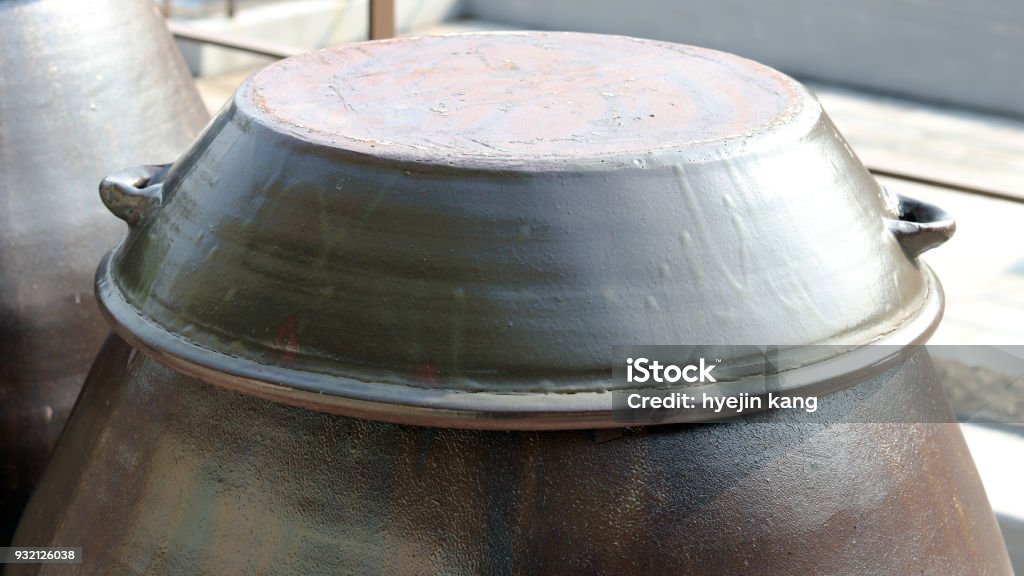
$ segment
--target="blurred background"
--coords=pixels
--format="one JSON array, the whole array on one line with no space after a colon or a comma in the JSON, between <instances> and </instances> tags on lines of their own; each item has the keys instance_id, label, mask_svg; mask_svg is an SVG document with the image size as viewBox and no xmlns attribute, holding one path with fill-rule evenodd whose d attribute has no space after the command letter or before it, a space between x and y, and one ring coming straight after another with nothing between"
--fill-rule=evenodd
<instances>
[{"instance_id":1,"label":"blurred background","mask_svg":"<svg viewBox=\"0 0 1024 576\"><path fill-rule=\"evenodd\" d=\"M369 38L453 32L520 29L564 30L621 34L698 45L728 51L768 64L803 81L813 90L862 161L891 189L942 206L956 217L959 229L953 241L924 257L940 276L947 294L946 318L932 340L939 369L946 374L947 388L980 471L1002 527L1018 574L1024 571L1024 371L983 369L967 345L986 345L1024 359L1024 2L1018 0L567 0L155 0L171 28L211 112L219 108L248 74L273 60L304 51Z\"/></svg>"}]
</instances>

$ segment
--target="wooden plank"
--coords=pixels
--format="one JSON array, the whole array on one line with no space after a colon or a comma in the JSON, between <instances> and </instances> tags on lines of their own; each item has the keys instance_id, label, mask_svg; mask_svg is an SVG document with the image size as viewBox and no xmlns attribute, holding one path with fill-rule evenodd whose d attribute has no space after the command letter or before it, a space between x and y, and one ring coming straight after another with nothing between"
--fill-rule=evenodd
<instances>
[{"instance_id":1,"label":"wooden plank","mask_svg":"<svg viewBox=\"0 0 1024 576\"><path fill-rule=\"evenodd\" d=\"M192 27L187 25L183 25L171 20L166 20L167 27L176 38L224 47L276 58L285 58L299 54L306 50L280 45L220 32L211 32Z\"/></svg>"},{"instance_id":2,"label":"wooden plank","mask_svg":"<svg viewBox=\"0 0 1024 576\"><path fill-rule=\"evenodd\" d=\"M1024 199L1024 122L864 94L818 85L810 85L825 109L851 146L869 168L881 175L937 185L947 188L1020 201Z\"/></svg>"},{"instance_id":3,"label":"wooden plank","mask_svg":"<svg viewBox=\"0 0 1024 576\"><path fill-rule=\"evenodd\" d=\"M371 40L380 39L395 37L395 5L394 0L370 0L370 18L369 37Z\"/></svg>"}]
</instances>

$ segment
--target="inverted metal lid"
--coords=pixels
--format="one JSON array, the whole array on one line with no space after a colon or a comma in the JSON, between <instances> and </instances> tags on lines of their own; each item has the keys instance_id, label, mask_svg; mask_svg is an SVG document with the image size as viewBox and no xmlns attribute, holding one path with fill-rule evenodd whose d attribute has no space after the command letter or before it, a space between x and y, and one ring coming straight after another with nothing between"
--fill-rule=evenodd
<instances>
[{"instance_id":1,"label":"inverted metal lid","mask_svg":"<svg viewBox=\"0 0 1024 576\"><path fill-rule=\"evenodd\" d=\"M262 123L314 145L365 154L372 157L465 168L469 164L495 169L516 166L528 169L547 164L651 154L761 134L792 121L808 105L806 91L792 79L742 58L687 46L629 38L582 34L512 33L435 37L368 43L291 58L260 71L247 82L240 96L254 107L254 116Z\"/></svg>"},{"instance_id":2,"label":"inverted metal lid","mask_svg":"<svg viewBox=\"0 0 1024 576\"><path fill-rule=\"evenodd\" d=\"M425 37L357 44L298 56L272 65L250 77L188 154L168 170L143 168L112 175L100 189L109 207L133 226L128 237L105 261L98 274L98 294L119 333L168 364L223 385L320 409L403 422L490 428L609 427L611 374L615 346L670 344L858 344L920 341L942 310L937 285L913 257L949 236L952 225L901 217L899 200L883 191L847 147L813 97L797 82L769 68L722 52L624 37L532 32Z\"/></svg>"}]
</instances>

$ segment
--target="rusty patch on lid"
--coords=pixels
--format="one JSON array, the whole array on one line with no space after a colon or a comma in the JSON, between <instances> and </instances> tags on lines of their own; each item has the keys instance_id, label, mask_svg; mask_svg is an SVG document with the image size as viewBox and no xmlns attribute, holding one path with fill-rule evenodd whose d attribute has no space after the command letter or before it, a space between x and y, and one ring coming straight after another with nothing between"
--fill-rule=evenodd
<instances>
[{"instance_id":1,"label":"rusty patch on lid","mask_svg":"<svg viewBox=\"0 0 1024 576\"><path fill-rule=\"evenodd\" d=\"M762 133L787 122L812 98L796 82L768 67L722 52L686 46L617 36L531 32L422 37L359 44L302 55L271 65L251 78L249 89L240 93L255 104L264 122L309 141L380 156L427 157L587 158L679 148Z\"/></svg>"}]
</instances>

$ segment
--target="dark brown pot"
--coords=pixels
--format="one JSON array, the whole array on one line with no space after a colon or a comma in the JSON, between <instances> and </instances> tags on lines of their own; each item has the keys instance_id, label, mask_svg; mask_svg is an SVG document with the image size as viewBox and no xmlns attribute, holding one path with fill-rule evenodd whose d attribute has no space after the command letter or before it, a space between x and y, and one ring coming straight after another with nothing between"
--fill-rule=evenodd
<instances>
[{"instance_id":1,"label":"dark brown pot","mask_svg":"<svg viewBox=\"0 0 1024 576\"><path fill-rule=\"evenodd\" d=\"M957 424L900 424L871 422L940 422L952 419L924 348L898 365L853 388L822 398L813 422L776 411L725 424L686 424L608 431L499 432L403 426L327 414L231 392L185 377L112 338L103 350L16 540L19 545L82 546L83 565L10 565L10 574L153 574L710 574L936 574L1007 575L1012 573L1002 540Z\"/></svg>"}]
</instances>

